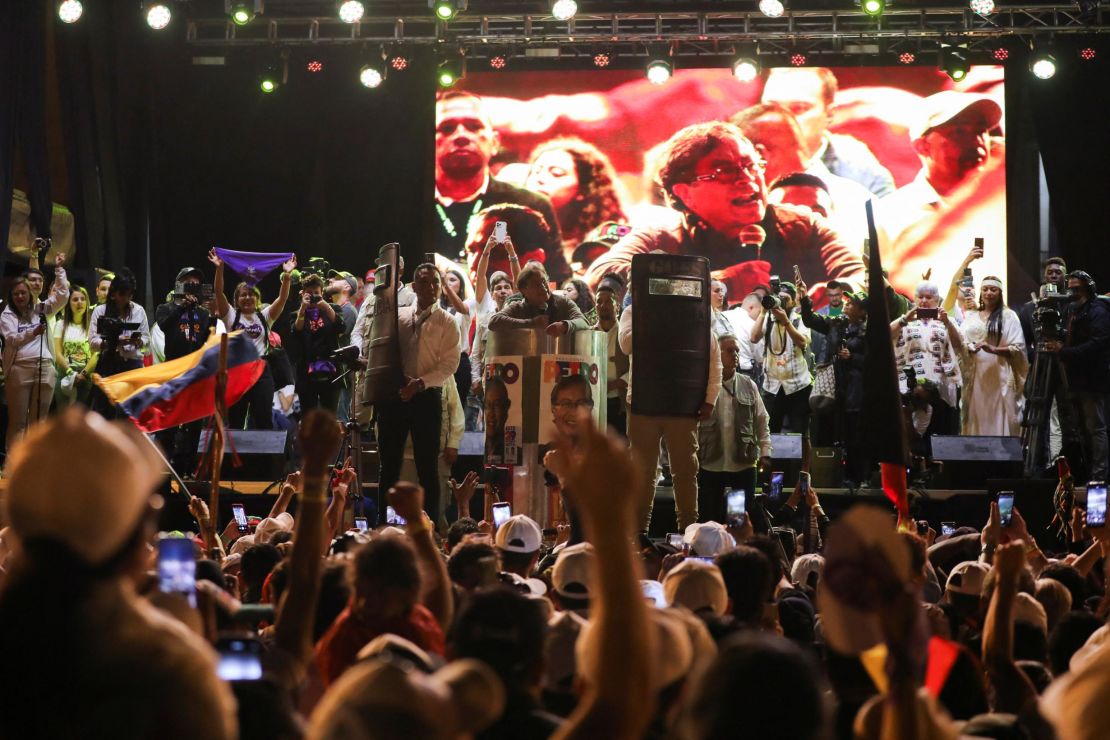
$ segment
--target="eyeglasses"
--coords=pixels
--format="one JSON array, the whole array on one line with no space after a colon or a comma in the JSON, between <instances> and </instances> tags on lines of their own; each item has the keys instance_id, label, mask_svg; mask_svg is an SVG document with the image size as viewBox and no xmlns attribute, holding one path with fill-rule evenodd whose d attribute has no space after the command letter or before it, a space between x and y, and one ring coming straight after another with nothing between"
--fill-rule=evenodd
<instances>
[{"instance_id":1,"label":"eyeglasses","mask_svg":"<svg viewBox=\"0 0 1110 740\"><path fill-rule=\"evenodd\" d=\"M594 405L593 401L588 399L583 399L576 401L558 401L551 405L561 411L569 411L578 408L589 410L593 409Z\"/></svg>"},{"instance_id":2,"label":"eyeglasses","mask_svg":"<svg viewBox=\"0 0 1110 740\"><path fill-rule=\"evenodd\" d=\"M692 178L692 182L709 182L714 181L724 185L734 184L742 179L753 179L763 173L766 162L761 159L756 159L741 164L740 166L718 167L708 174L697 175Z\"/></svg>"}]
</instances>

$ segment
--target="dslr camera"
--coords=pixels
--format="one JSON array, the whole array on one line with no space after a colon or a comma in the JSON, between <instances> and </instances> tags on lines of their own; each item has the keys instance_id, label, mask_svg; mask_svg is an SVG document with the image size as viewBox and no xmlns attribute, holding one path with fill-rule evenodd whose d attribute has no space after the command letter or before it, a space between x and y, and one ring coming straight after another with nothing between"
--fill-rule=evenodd
<instances>
[{"instance_id":1,"label":"dslr camera","mask_svg":"<svg viewBox=\"0 0 1110 740\"><path fill-rule=\"evenodd\" d=\"M776 294L767 294L761 300L762 309L769 311L774 309L781 308L781 303Z\"/></svg>"}]
</instances>

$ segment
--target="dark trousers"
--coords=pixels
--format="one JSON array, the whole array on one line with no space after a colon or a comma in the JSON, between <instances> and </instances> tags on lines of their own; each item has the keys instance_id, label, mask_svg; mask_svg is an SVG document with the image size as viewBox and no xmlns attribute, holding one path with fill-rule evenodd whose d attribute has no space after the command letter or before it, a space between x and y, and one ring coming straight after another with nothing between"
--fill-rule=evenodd
<instances>
[{"instance_id":1,"label":"dark trousers","mask_svg":"<svg viewBox=\"0 0 1110 740\"><path fill-rule=\"evenodd\" d=\"M384 495L399 479L405 444L410 434L412 438L413 456L419 482L424 490L424 509L432 517L438 511L439 495L438 463L442 415L441 388L429 388L411 397L409 401L396 401L376 404L378 449L380 462L379 491Z\"/></svg>"},{"instance_id":2,"label":"dark trousers","mask_svg":"<svg viewBox=\"0 0 1110 740\"><path fill-rule=\"evenodd\" d=\"M460 362L454 375L454 379L459 395L460 402L465 406L466 399L470 393L471 383L471 371L472 367L470 357L466 352L460 354Z\"/></svg>"},{"instance_id":3,"label":"dark trousers","mask_svg":"<svg viewBox=\"0 0 1110 740\"><path fill-rule=\"evenodd\" d=\"M252 387L240 399L229 411L230 422L233 429L243 429L248 413L251 421L250 428L268 430L273 428L273 409L275 386L272 373L267 361L262 374Z\"/></svg>"},{"instance_id":4,"label":"dark trousers","mask_svg":"<svg viewBox=\"0 0 1110 740\"><path fill-rule=\"evenodd\" d=\"M317 379L306 375L298 375L295 387L300 403L302 416L311 409L319 408L329 411L333 414L337 412L341 383L332 383L330 377ZM271 384L271 408L273 390Z\"/></svg>"},{"instance_id":5,"label":"dark trousers","mask_svg":"<svg viewBox=\"0 0 1110 740\"><path fill-rule=\"evenodd\" d=\"M610 428L622 437L626 437L625 433L627 421L624 398L618 396L613 398L607 398L607 423Z\"/></svg>"},{"instance_id":6,"label":"dark trousers","mask_svg":"<svg viewBox=\"0 0 1110 740\"><path fill-rule=\"evenodd\" d=\"M866 449L863 443L863 426L861 412L845 412L839 415L843 425L844 461L845 478L858 484L866 484L870 477L871 464L866 453Z\"/></svg>"},{"instance_id":7,"label":"dark trousers","mask_svg":"<svg viewBox=\"0 0 1110 740\"><path fill-rule=\"evenodd\" d=\"M746 506L751 507L754 503L757 481L757 466L742 471L732 472L718 472L700 469L698 473L698 520L703 522L714 521L724 524L726 517L726 507L725 494L726 490L743 489L746 493Z\"/></svg>"},{"instance_id":8,"label":"dark trousers","mask_svg":"<svg viewBox=\"0 0 1110 740\"><path fill-rule=\"evenodd\" d=\"M175 471L181 476L193 475L196 471L199 441L203 427L208 424L210 417L191 422L187 424L162 430L156 433L155 438L164 451Z\"/></svg>"}]
</instances>

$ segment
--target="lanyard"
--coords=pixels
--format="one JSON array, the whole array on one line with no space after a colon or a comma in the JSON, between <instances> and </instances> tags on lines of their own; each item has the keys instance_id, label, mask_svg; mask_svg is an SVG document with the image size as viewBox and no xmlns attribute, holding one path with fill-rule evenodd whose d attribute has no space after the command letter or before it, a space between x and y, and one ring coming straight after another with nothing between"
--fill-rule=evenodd
<instances>
[{"instance_id":1,"label":"lanyard","mask_svg":"<svg viewBox=\"0 0 1110 740\"><path fill-rule=\"evenodd\" d=\"M447 234L452 238L458 237L458 231L455 225L448 215L441 203L437 202L435 207L438 215ZM467 223L481 210L482 204L482 200L479 196L475 201L470 214L468 218Z\"/></svg>"}]
</instances>

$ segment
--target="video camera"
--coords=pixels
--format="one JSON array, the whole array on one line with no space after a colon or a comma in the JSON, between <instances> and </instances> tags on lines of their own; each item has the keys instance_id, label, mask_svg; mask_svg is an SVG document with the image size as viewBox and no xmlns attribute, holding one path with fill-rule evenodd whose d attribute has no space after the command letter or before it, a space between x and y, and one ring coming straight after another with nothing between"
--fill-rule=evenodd
<instances>
[{"instance_id":1,"label":"video camera","mask_svg":"<svg viewBox=\"0 0 1110 740\"><path fill-rule=\"evenodd\" d=\"M197 298L199 303L203 303L214 298L214 289L212 284L204 283L179 282L175 283L174 300L179 300L190 294Z\"/></svg>"},{"instance_id":2,"label":"video camera","mask_svg":"<svg viewBox=\"0 0 1110 740\"><path fill-rule=\"evenodd\" d=\"M140 323L136 322L126 322L116 317L101 316L97 323L97 334L105 341L105 352L111 352L117 349L117 346L123 332L132 332L140 330Z\"/></svg>"},{"instance_id":3,"label":"video camera","mask_svg":"<svg viewBox=\"0 0 1110 740\"><path fill-rule=\"evenodd\" d=\"M1052 283L1046 283L1040 287L1039 295L1034 300L1034 309L1032 319L1035 340L1039 351L1044 342L1051 341L1064 341L1067 333L1066 318L1069 304L1071 299L1069 294L1059 292L1058 287Z\"/></svg>"},{"instance_id":4,"label":"video camera","mask_svg":"<svg viewBox=\"0 0 1110 740\"><path fill-rule=\"evenodd\" d=\"M327 259L322 257L310 257L301 268L301 280L310 275L317 275L326 282L328 273L332 270L331 266Z\"/></svg>"}]
</instances>

